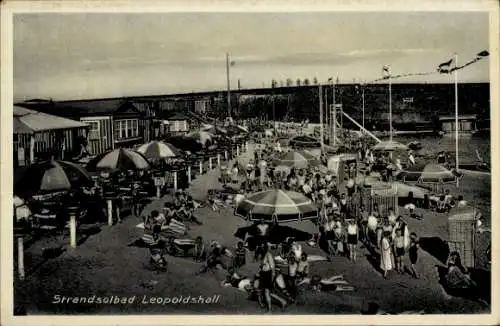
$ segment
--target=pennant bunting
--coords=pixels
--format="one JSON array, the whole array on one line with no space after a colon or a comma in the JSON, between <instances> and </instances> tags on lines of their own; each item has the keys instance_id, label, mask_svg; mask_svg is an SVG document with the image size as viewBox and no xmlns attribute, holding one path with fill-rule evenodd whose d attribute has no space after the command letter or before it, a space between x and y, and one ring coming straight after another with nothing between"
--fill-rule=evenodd
<instances>
[{"instance_id":1,"label":"pennant bunting","mask_svg":"<svg viewBox=\"0 0 500 326\"><path fill-rule=\"evenodd\" d=\"M450 67L454 60L453 61L453 58L448 61L442 63L438 65L437 71L440 73L450 73L451 71Z\"/></svg>"}]
</instances>

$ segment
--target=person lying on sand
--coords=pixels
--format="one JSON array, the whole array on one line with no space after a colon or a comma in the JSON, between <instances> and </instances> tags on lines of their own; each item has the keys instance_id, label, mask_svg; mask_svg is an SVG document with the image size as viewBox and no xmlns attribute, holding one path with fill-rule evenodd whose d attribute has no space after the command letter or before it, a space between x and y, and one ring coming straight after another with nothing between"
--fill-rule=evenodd
<instances>
[{"instance_id":1,"label":"person lying on sand","mask_svg":"<svg viewBox=\"0 0 500 326\"><path fill-rule=\"evenodd\" d=\"M321 278L319 275L315 275L310 278L307 277L298 283L298 286L305 285L309 285L314 291L323 292L328 292L332 291L339 292L349 292L354 291L354 287L349 285L347 281L344 280L342 275L338 275L325 279Z\"/></svg>"},{"instance_id":2,"label":"person lying on sand","mask_svg":"<svg viewBox=\"0 0 500 326\"><path fill-rule=\"evenodd\" d=\"M228 274L226 275L226 279L220 284L225 287L231 287L229 286L236 288L240 291L250 293L254 288L252 279L248 277L240 275L236 272L235 272L234 268L229 268L228 270Z\"/></svg>"},{"instance_id":3,"label":"person lying on sand","mask_svg":"<svg viewBox=\"0 0 500 326\"><path fill-rule=\"evenodd\" d=\"M210 246L209 252L206 261L201 270L196 273L197 276L202 273L206 273L207 271L215 269L220 267L224 269L228 269L226 265L223 261L223 256L227 256L231 257L232 253L225 247L224 247L217 242L213 241Z\"/></svg>"}]
</instances>

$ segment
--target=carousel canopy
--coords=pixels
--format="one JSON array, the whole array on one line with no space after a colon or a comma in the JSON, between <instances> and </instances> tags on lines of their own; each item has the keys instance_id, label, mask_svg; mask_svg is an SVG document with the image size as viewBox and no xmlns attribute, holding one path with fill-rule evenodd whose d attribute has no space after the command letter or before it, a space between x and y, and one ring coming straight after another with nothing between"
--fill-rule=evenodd
<instances>
[{"instance_id":1,"label":"carousel canopy","mask_svg":"<svg viewBox=\"0 0 500 326\"><path fill-rule=\"evenodd\" d=\"M235 215L250 220L257 221L263 219L267 221L294 221L311 218L316 218L318 214L317 206L307 197L297 192L274 189L253 194L242 201L236 208Z\"/></svg>"},{"instance_id":2,"label":"carousel canopy","mask_svg":"<svg viewBox=\"0 0 500 326\"><path fill-rule=\"evenodd\" d=\"M149 169L150 165L146 158L142 154L128 149L120 148L100 154L89 162L86 167L88 171L94 171L103 170L114 171L118 170L122 171L131 170L142 170Z\"/></svg>"},{"instance_id":3,"label":"carousel canopy","mask_svg":"<svg viewBox=\"0 0 500 326\"><path fill-rule=\"evenodd\" d=\"M451 171L445 168L444 166L436 164L427 164L424 168L420 176L419 181L423 183L428 183L455 182L457 176Z\"/></svg>"}]
</instances>

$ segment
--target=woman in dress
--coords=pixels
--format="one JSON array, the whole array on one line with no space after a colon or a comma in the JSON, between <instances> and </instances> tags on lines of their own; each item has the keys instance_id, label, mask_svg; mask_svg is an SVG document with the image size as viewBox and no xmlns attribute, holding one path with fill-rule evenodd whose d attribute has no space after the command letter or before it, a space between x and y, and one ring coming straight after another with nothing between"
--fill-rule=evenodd
<instances>
[{"instance_id":1,"label":"woman in dress","mask_svg":"<svg viewBox=\"0 0 500 326\"><path fill-rule=\"evenodd\" d=\"M388 273L393 267L392 261L393 257L392 248L390 238L390 233L386 232L384 232L381 242L380 247L381 250L380 255L380 269L382 270L384 279L387 279Z\"/></svg>"}]
</instances>

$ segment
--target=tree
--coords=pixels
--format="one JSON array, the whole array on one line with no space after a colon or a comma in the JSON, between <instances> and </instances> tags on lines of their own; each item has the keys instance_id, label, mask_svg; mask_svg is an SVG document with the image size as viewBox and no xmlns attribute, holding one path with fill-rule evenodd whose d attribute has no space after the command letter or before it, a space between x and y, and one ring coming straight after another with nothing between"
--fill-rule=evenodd
<instances>
[{"instance_id":1,"label":"tree","mask_svg":"<svg viewBox=\"0 0 500 326\"><path fill-rule=\"evenodd\" d=\"M280 80L280 87L284 87L284 81L282 80Z\"/></svg>"},{"instance_id":2,"label":"tree","mask_svg":"<svg viewBox=\"0 0 500 326\"><path fill-rule=\"evenodd\" d=\"M293 82L291 78L287 78L286 81L286 86L289 87L293 85Z\"/></svg>"},{"instance_id":3,"label":"tree","mask_svg":"<svg viewBox=\"0 0 500 326\"><path fill-rule=\"evenodd\" d=\"M296 82L296 86L301 86L301 81L299 77Z\"/></svg>"},{"instance_id":4,"label":"tree","mask_svg":"<svg viewBox=\"0 0 500 326\"><path fill-rule=\"evenodd\" d=\"M304 80L304 85L309 85L309 79L307 78L305 79Z\"/></svg>"},{"instance_id":5,"label":"tree","mask_svg":"<svg viewBox=\"0 0 500 326\"><path fill-rule=\"evenodd\" d=\"M271 84L271 88L275 88L277 84L276 80L272 79Z\"/></svg>"},{"instance_id":6,"label":"tree","mask_svg":"<svg viewBox=\"0 0 500 326\"><path fill-rule=\"evenodd\" d=\"M314 85L318 85L318 81L317 77L314 77L313 82Z\"/></svg>"}]
</instances>

